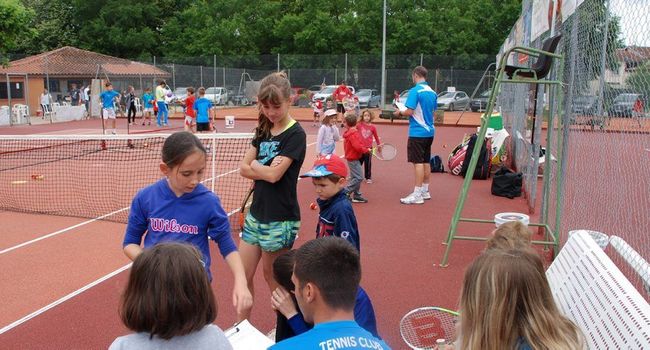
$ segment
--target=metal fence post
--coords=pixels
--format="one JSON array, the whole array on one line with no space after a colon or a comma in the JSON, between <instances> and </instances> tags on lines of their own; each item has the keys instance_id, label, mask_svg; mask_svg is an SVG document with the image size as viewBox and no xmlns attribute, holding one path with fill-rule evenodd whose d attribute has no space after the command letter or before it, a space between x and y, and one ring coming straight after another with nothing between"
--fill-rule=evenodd
<instances>
[{"instance_id":1,"label":"metal fence post","mask_svg":"<svg viewBox=\"0 0 650 350\"><path fill-rule=\"evenodd\" d=\"M602 117L603 113L604 101L603 102L604 94L605 77L606 69L607 46L610 17L609 14L610 8L609 4L609 0L606 0L605 23L602 48L602 52L600 66L600 71L598 101L598 115Z\"/></svg>"},{"instance_id":2,"label":"metal fence post","mask_svg":"<svg viewBox=\"0 0 650 350\"><path fill-rule=\"evenodd\" d=\"M213 86L217 86L216 81L216 55L213 55Z\"/></svg>"}]
</instances>

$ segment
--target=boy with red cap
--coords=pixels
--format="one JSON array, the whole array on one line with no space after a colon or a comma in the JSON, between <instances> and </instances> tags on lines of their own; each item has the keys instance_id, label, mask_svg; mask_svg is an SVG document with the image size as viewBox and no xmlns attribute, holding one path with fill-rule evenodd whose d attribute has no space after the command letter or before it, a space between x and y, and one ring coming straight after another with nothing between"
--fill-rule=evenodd
<instances>
[{"instance_id":1,"label":"boy with red cap","mask_svg":"<svg viewBox=\"0 0 650 350\"><path fill-rule=\"evenodd\" d=\"M343 238L352 244L358 250L360 250L360 242L357 221L351 203L348 199L345 188L348 171L345 163L341 158L334 154L330 154L315 161L313 169L299 177L311 177L318 197L317 202L320 209L319 220L316 229L316 238L328 236L334 236Z\"/></svg>"}]
</instances>

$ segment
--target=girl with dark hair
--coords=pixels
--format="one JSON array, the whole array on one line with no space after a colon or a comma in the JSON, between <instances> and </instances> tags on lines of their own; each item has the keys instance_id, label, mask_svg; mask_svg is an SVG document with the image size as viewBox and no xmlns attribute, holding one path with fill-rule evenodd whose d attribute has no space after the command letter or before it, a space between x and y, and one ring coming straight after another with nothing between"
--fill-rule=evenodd
<instances>
[{"instance_id":1,"label":"girl with dark hair","mask_svg":"<svg viewBox=\"0 0 650 350\"><path fill-rule=\"evenodd\" d=\"M213 323L217 315L217 306L209 280L205 273L201 254L192 245L176 243L161 243L145 251L136 258L132 266L127 286L121 299L120 308L120 317L125 326L136 333L116 338L108 350L187 349L206 350L211 349L231 350L232 348L223 331Z\"/></svg>"},{"instance_id":2,"label":"girl with dark hair","mask_svg":"<svg viewBox=\"0 0 650 350\"><path fill-rule=\"evenodd\" d=\"M252 303L252 298L247 285L244 267L236 246L232 238L229 221L218 196L201 184L206 166L206 151L200 140L190 132L179 132L169 136L165 141L162 148L162 161L159 168L166 177L139 191L132 201L123 247L126 255L133 261L143 250L141 245L145 231L144 250L164 241L173 241L189 243L198 248L201 253L208 279L213 280L210 269L211 259L208 242L210 238L218 244L219 250L234 275L233 302L238 314L239 320L243 320L248 313Z\"/></svg>"},{"instance_id":3,"label":"girl with dark hair","mask_svg":"<svg viewBox=\"0 0 650 350\"><path fill-rule=\"evenodd\" d=\"M249 213L246 217L239 247L241 253L249 289L253 292L253 276L261 259L265 279L270 291L274 290L278 285L273 276L272 266L274 259L292 247L300 225L300 211L297 199L297 179L305 157L306 147L306 135L299 123L289 116L291 89L289 81L284 73L273 73L262 79L258 95L259 107L258 124L252 144L243 159L240 168L241 175L255 181L253 199Z\"/></svg>"}]
</instances>

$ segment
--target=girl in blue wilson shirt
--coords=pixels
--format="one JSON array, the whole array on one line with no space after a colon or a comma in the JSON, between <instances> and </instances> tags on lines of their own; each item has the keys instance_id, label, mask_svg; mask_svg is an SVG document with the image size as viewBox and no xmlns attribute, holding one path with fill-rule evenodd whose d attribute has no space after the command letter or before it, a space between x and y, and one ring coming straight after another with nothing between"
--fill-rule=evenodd
<instances>
[{"instance_id":1,"label":"girl in blue wilson shirt","mask_svg":"<svg viewBox=\"0 0 650 350\"><path fill-rule=\"evenodd\" d=\"M165 177L157 182L144 188L137 193L132 202L123 248L126 255L133 261L143 250L141 243L144 235L144 250L161 242L172 241L189 243L193 245L201 252L208 277L212 281L210 269L211 258L208 240L211 239L218 244L219 250L234 275L233 302L241 321L252 305L252 297L247 284L242 261L231 235L228 219L218 197L201 183L206 166L206 151L199 139L189 132L179 132L169 136L163 144L161 170Z\"/></svg>"}]
</instances>

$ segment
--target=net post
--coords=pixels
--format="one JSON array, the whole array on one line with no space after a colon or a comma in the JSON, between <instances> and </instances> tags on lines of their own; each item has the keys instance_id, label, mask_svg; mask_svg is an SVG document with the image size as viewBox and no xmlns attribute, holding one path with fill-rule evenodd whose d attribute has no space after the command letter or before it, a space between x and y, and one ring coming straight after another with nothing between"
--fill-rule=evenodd
<instances>
[{"instance_id":1,"label":"net post","mask_svg":"<svg viewBox=\"0 0 650 350\"><path fill-rule=\"evenodd\" d=\"M216 129L215 127L215 131L212 135L211 158L212 165L211 166L211 191L217 193L215 192L216 170Z\"/></svg>"}]
</instances>

